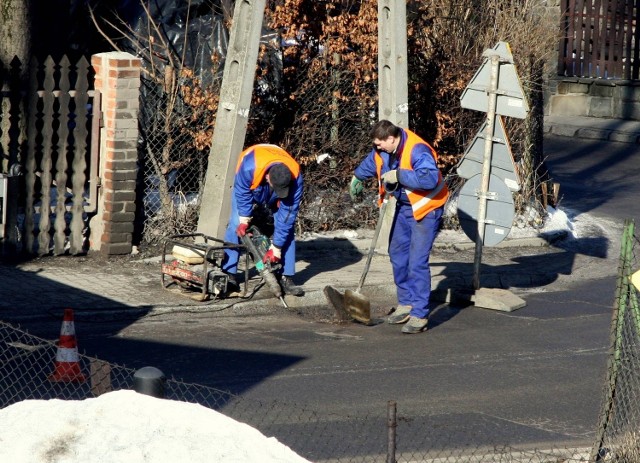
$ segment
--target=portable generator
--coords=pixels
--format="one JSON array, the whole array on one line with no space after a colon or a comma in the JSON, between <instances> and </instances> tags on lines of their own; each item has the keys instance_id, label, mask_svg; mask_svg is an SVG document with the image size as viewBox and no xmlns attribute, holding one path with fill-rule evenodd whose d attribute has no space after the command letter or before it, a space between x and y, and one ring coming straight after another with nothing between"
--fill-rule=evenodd
<instances>
[{"instance_id":1,"label":"portable generator","mask_svg":"<svg viewBox=\"0 0 640 463\"><path fill-rule=\"evenodd\" d=\"M216 299L227 297L229 293L229 275L222 271L221 267L225 249L235 249L242 253L246 249L244 245L231 243L200 233L175 235L165 240L161 265L161 281L164 288L169 290L172 285L176 285L186 292L192 291L191 298L202 301L209 300L212 296ZM245 265L245 277L243 293L246 293L247 277L247 265Z\"/></svg>"}]
</instances>

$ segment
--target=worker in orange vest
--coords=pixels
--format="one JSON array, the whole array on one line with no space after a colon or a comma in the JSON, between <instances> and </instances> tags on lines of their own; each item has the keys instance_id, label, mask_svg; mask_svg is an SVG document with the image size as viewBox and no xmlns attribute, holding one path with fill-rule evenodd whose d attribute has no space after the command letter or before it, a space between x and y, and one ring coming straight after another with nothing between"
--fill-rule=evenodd
<instances>
[{"instance_id":1,"label":"worker in orange vest","mask_svg":"<svg viewBox=\"0 0 640 463\"><path fill-rule=\"evenodd\" d=\"M273 234L271 238L271 245L263 259L272 264L282 263L282 273L276 276L284 293L302 297L304 290L293 283L295 272L295 250L294 227L303 193L303 181L299 164L283 149L273 144L258 144L248 148L241 153L237 164L233 188L231 213L224 240L228 242L239 243L241 238L245 235L256 213L266 211L273 224ZM230 284L238 286L235 278L239 256L239 251L235 249L225 249L225 257L222 263L222 268L229 276Z\"/></svg>"},{"instance_id":2,"label":"worker in orange vest","mask_svg":"<svg viewBox=\"0 0 640 463\"><path fill-rule=\"evenodd\" d=\"M356 168L350 184L350 193L353 200L363 192L363 179L377 178L380 204L387 193L393 194L396 199L396 208L390 233L388 250L392 267L398 302L396 308L387 321L392 324L406 324L402 329L403 333L412 334L427 330L431 286L430 253L439 229L443 212L449 193L442 174L437 166L437 154L431 146L412 131L401 128L386 120L381 120L371 128L370 135L375 146Z\"/></svg>"}]
</instances>

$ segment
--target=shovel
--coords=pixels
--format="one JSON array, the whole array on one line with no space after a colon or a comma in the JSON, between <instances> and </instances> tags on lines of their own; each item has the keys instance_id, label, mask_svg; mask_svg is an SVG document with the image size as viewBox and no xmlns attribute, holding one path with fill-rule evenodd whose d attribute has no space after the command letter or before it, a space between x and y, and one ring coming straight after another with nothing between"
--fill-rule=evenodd
<instances>
[{"instance_id":1,"label":"shovel","mask_svg":"<svg viewBox=\"0 0 640 463\"><path fill-rule=\"evenodd\" d=\"M372 324L371 319L371 307L370 302L364 295L360 294L362 287L367 276L380 232L388 201L389 200L385 197L381 206L378 219L367 257L364 269L357 288L355 292L347 289L343 296L334 288L330 286L326 286L323 291L329 303L334 309L338 315L339 321L345 321L351 318L366 325Z\"/></svg>"}]
</instances>

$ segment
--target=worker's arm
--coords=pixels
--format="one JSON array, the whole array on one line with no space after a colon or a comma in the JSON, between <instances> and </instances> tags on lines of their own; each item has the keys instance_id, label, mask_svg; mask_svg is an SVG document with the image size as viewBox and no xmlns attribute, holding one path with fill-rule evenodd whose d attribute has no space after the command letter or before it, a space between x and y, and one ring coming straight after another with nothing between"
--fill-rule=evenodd
<instances>
[{"instance_id":1,"label":"worker's arm","mask_svg":"<svg viewBox=\"0 0 640 463\"><path fill-rule=\"evenodd\" d=\"M233 193L235 196L238 212L240 217L251 217L253 206L253 194L251 188L253 180L253 173L252 162L247 162L247 158L246 156L235 176L234 181Z\"/></svg>"},{"instance_id":2,"label":"worker's arm","mask_svg":"<svg viewBox=\"0 0 640 463\"><path fill-rule=\"evenodd\" d=\"M275 246L281 248L290 234L294 232L295 221L297 217L303 194L303 179L300 173L290 188L290 194L285 198L280 200L278 209L274 215L274 232L272 242Z\"/></svg>"},{"instance_id":3,"label":"worker's arm","mask_svg":"<svg viewBox=\"0 0 640 463\"><path fill-rule=\"evenodd\" d=\"M435 161L433 154L429 146L422 144L418 144L413 147L411 153L405 153L411 155L411 162L413 170L403 169L398 169L397 174L398 182L404 187L414 190L430 190L435 188L438 184L440 173Z\"/></svg>"},{"instance_id":4,"label":"worker's arm","mask_svg":"<svg viewBox=\"0 0 640 463\"><path fill-rule=\"evenodd\" d=\"M354 172L354 176L361 180L365 180L377 176L376 166L374 158L375 151L371 150L370 152L361 162L356 168Z\"/></svg>"}]
</instances>

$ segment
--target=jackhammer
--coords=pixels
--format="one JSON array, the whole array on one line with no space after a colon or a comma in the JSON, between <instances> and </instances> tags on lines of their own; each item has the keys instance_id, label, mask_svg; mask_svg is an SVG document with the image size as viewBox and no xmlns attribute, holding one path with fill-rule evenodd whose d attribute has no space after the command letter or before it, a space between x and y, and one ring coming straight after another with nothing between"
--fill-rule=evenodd
<instances>
[{"instance_id":1,"label":"jackhammer","mask_svg":"<svg viewBox=\"0 0 640 463\"><path fill-rule=\"evenodd\" d=\"M285 308L288 308L283 296L283 291L276 277L275 272L281 268L281 264L264 263L263 259L271 244L269 238L261 233L259 229L255 226L251 226L247 230L246 234L241 238L243 244L246 248L252 259L258 272L273 294L281 300Z\"/></svg>"}]
</instances>

